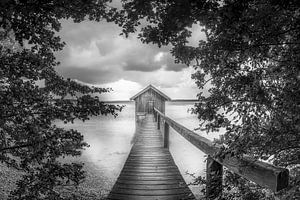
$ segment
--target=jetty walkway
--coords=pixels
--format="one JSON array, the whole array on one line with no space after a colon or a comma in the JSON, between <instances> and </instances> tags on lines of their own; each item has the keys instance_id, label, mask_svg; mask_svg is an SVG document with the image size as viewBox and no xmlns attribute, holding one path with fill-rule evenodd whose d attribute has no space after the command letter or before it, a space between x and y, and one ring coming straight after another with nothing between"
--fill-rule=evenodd
<instances>
[{"instance_id":1,"label":"jetty walkway","mask_svg":"<svg viewBox=\"0 0 300 200\"><path fill-rule=\"evenodd\" d=\"M144 89L130 99L135 101L136 133L135 142L120 174L107 199L124 200L167 200L196 199L185 182L176 165L169 151L169 133L170 127L197 148L207 155L206 166L206 199L213 200L222 196L223 184L223 167L245 178L271 190L277 192L287 187L289 180L289 173L288 169L277 167L267 163L254 159L247 155L237 157L230 153L220 156L216 156L221 150L220 146L192 131L165 115L165 101L171 101L171 99L152 85L149 85Z\"/></svg>"},{"instance_id":2,"label":"jetty walkway","mask_svg":"<svg viewBox=\"0 0 300 200\"><path fill-rule=\"evenodd\" d=\"M164 148L162 135L159 130L157 130L153 114L148 114L145 119L141 122L134 144L121 172L107 199L130 200L163 200L196 199L185 182L176 165L168 149L169 148Z\"/></svg>"}]
</instances>

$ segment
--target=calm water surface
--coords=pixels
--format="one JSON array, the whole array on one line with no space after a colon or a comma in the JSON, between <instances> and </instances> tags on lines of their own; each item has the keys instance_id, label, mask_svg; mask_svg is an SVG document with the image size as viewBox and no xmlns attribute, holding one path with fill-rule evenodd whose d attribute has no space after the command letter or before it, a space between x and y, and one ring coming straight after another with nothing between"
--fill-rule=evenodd
<instances>
[{"instance_id":1,"label":"calm water surface","mask_svg":"<svg viewBox=\"0 0 300 200\"><path fill-rule=\"evenodd\" d=\"M67 128L71 128L79 130L84 135L85 141L91 146L85 150L80 158L75 158L78 160L87 163L93 170L93 176L97 177L100 179L98 188L107 193L113 185L117 178L130 151L135 130L134 107L134 103L125 103L126 106L117 118L110 116L101 116L95 117L84 123L77 121L73 124L68 124L56 123L60 126ZM187 172L197 175L204 175L205 171L205 155L173 130L170 128L170 150L174 159L187 183L191 182L192 180L191 176L187 174ZM166 102L166 115L190 129L193 130L198 127L198 121L196 116L190 114L187 110L192 107L194 103L170 102ZM210 139L216 138L218 134L208 134L198 131L199 134ZM199 192L199 187L191 186L192 191L197 195Z\"/></svg>"}]
</instances>

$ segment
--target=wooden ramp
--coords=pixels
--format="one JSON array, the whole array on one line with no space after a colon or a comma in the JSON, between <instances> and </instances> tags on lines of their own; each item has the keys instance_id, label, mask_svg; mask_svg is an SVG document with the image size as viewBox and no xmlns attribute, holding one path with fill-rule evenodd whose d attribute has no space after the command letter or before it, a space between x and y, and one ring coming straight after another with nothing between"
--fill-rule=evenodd
<instances>
[{"instance_id":1,"label":"wooden ramp","mask_svg":"<svg viewBox=\"0 0 300 200\"><path fill-rule=\"evenodd\" d=\"M126 200L168 200L191 199L196 199L192 193L183 179L168 149L163 147L163 142L161 133L157 130L153 115L148 115L139 126L135 142L120 174L107 199Z\"/></svg>"}]
</instances>

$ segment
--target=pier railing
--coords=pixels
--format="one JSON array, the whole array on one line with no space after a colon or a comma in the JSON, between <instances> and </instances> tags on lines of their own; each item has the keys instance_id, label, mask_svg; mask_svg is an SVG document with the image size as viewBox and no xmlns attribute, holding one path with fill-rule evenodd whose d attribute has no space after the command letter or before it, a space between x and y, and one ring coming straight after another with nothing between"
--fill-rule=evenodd
<instances>
[{"instance_id":1,"label":"pier railing","mask_svg":"<svg viewBox=\"0 0 300 200\"><path fill-rule=\"evenodd\" d=\"M211 141L201 136L178 123L168 117L155 108L154 109L154 114L158 129L162 129L164 141L164 147L167 148L169 147L169 127L171 127L178 133L191 143L197 148L203 152L208 155L206 167L207 167L206 172L206 193L207 197L213 199L219 195L222 191L222 183L223 165L231 171L249 180L254 182L263 187L268 188L275 192L282 190L288 186L289 176L289 171L286 169L274 166L270 164L261 161L255 160L246 155L242 158L237 158L228 154L221 157L215 156L221 149Z\"/></svg>"}]
</instances>

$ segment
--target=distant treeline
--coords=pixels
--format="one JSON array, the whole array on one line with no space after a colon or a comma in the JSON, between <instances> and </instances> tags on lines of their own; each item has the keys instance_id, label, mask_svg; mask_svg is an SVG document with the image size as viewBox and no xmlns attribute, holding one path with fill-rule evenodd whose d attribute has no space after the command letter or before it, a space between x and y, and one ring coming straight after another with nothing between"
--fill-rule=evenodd
<instances>
[{"instance_id":1,"label":"distant treeline","mask_svg":"<svg viewBox=\"0 0 300 200\"><path fill-rule=\"evenodd\" d=\"M170 101L168 102L196 102L199 100L195 99L174 99ZM128 100L110 100L112 101L107 100L102 102L107 103L129 103L134 101ZM76 101L76 99L75 99L69 99L67 100ZM51 100L54 101L55 101L55 99Z\"/></svg>"}]
</instances>

